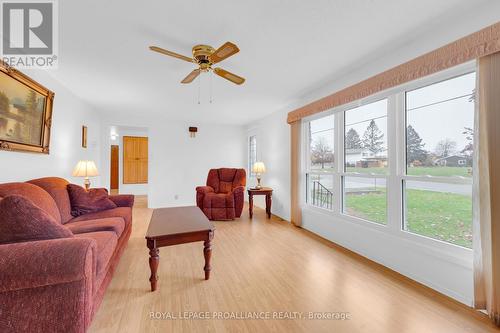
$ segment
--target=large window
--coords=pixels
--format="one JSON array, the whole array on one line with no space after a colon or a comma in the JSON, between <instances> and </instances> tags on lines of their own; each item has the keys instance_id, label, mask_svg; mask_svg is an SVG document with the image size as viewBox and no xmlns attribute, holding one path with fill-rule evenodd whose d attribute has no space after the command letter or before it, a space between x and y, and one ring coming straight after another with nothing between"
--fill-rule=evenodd
<instances>
[{"instance_id":1,"label":"large window","mask_svg":"<svg viewBox=\"0 0 500 333\"><path fill-rule=\"evenodd\" d=\"M439 74L363 100L331 110L322 117L316 117L304 123L306 146L306 200L309 205L324 209L331 214L357 223L361 223L388 230L392 233L437 246L457 245L468 248L472 248L472 184L475 75L470 65L443 74Z\"/></svg>"},{"instance_id":2,"label":"large window","mask_svg":"<svg viewBox=\"0 0 500 333\"><path fill-rule=\"evenodd\" d=\"M257 161L257 139L256 135L252 135L249 137L248 146L248 172L250 177L255 177L255 175L252 171L253 164L254 165Z\"/></svg>"}]
</instances>

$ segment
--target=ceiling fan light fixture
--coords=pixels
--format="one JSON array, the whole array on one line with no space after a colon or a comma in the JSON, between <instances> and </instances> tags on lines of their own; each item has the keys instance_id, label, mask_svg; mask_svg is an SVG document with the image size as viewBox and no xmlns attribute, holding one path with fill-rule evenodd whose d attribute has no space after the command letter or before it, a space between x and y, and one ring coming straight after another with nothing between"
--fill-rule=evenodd
<instances>
[{"instance_id":1,"label":"ceiling fan light fixture","mask_svg":"<svg viewBox=\"0 0 500 333\"><path fill-rule=\"evenodd\" d=\"M149 46L150 50L186 61L198 64L199 68L194 70L180 82L184 84L191 83L202 72L208 72L212 69L212 65L221 61L239 52L239 48L233 43L227 42L217 49L215 49L208 45L199 44L194 46L192 50L193 59L156 46ZM241 77L220 68L213 69L214 73L236 84L240 85L245 82L245 79Z\"/></svg>"}]
</instances>

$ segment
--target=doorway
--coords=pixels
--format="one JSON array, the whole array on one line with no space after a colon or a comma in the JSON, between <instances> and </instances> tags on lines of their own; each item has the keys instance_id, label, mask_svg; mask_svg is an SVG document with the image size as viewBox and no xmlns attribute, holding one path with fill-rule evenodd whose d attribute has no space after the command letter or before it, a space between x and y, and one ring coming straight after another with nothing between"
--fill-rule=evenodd
<instances>
[{"instance_id":1,"label":"doorway","mask_svg":"<svg viewBox=\"0 0 500 333\"><path fill-rule=\"evenodd\" d=\"M119 145L111 145L110 167L110 186L111 192L118 193L119 187Z\"/></svg>"}]
</instances>

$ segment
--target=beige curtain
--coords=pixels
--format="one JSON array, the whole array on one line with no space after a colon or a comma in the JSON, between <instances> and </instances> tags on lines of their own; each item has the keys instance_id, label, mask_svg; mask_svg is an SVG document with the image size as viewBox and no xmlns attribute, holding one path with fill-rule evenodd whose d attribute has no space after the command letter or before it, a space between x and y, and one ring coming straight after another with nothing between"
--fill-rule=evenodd
<instances>
[{"instance_id":1,"label":"beige curtain","mask_svg":"<svg viewBox=\"0 0 500 333\"><path fill-rule=\"evenodd\" d=\"M297 226L301 226L302 222L302 216L300 204L300 170L301 156L300 152L301 142L301 120L289 124L291 125L291 222Z\"/></svg>"},{"instance_id":2,"label":"beige curtain","mask_svg":"<svg viewBox=\"0 0 500 333\"><path fill-rule=\"evenodd\" d=\"M474 174L475 181L474 198L475 209L474 214L474 288L475 296L474 304L477 309L485 310L496 325L500 326L500 168L500 109L500 52L478 59L478 112L476 112L475 137L476 141L475 156L477 161Z\"/></svg>"}]
</instances>

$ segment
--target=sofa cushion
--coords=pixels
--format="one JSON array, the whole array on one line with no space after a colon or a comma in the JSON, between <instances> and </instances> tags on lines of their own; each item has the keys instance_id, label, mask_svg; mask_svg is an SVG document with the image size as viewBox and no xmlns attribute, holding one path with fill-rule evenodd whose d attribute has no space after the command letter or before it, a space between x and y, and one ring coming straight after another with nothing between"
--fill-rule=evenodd
<instances>
[{"instance_id":1,"label":"sofa cushion","mask_svg":"<svg viewBox=\"0 0 500 333\"><path fill-rule=\"evenodd\" d=\"M206 193L204 199L203 206L206 208L234 208L234 199L233 195L229 194L221 193Z\"/></svg>"},{"instance_id":2,"label":"sofa cushion","mask_svg":"<svg viewBox=\"0 0 500 333\"><path fill-rule=\"evenodd\" d=\"M5 197L11 195L20 195L25 197L29 199L34 204L43 210L56 220L59 223L61 223L61 216L58 207L56 203L49 193L48 193L43 189L35 185L27 183L21 183L17 182L15 183L10 183L0 184L0 197Z\"/></svg>"},{"instance_id":3,"label":"sofa cushion","mask_svg":"<svg viewBox=\"0 0 500 333\"><path fill-rule=\"evenodd\" d=\"M67 223L66 226L70 229L73 234L79 234L91 232L104 231L113 231L119 239L122 234L125 228L125 223L124 218L120 217L110 217L108 218L97 219L89 220L85 220Z\"/></svg>"},{"instance_id":4,"label":"sofa cushion","mask_svg":"<svg viewBox=\"0 0 500 333\"><path fill-rule=\"evenodd\" d=\"M233 220L235 217L235 213L234 209L226 208L211 208L209 209L205 209L203 210L205 214L205 215L209 216L209 219L214 220Z\"/></svg>"},{"instance_id":5,"label":"sofa cushion","mask_svg":"<svg viewBox=\"0 0 500 333\"><path fill-rule=\"evenodd\" d=\"M71 212L72 216L76 217L81 215L98 212L110 209L117 208L117 206L114 202L110 200L107 191L104 189L91 189L87 191L83 187L76 185L72 184L68 184L67 187L70 199L71 205Z\"/></svg>"},{"instance_id":6,"label":"sofa cushion","mask_svg":"<svg viewBox=\"0 0 500 333\"><path fill-rule=\"evenodd\" d=\"M0 244L52 239L63 238L70 238L74 236L69 229L62 225L46 212L34 204L28 198L18 195L11 195L3 198L0 202L0 235Z\"/></svg>"},{"instance_id":7,"label":"sofa cushion","mask_svg":"<svg viewBox=\"0 0 500 333\"><path fill-rule=\"evenodd\" d=\"M96 249L97 264L96 267L96 282L94 291L97 291L107 272L107 268L111 258L116 248L118 238L114 232L106 231L101 231L99 232L94 232L79 234L75 235L76 238L87 238L95 240L97 246Z\"/></svg>"},{"instance_id":8,"label":"sofa cushion","mask_svg":"<svg viewBox=\"0 0 500 333\"><path fill-rule=\"evenodd\" d=\"M126 229L131 223L132 219L132 208L128 207L120 207L104 211L93 213L82 215L71 220L71 224L73 222L90 220L101 219L111 217L122 217L125 221L125 225Z\"/></svg>"},{"instance_id":9,"label":"sofa cushion","mask_svg":"<svg viewBox=\"0 0 500 333\"><path fill-rule=\"evenodd\" d=\"M61 222L64 224L73 218L71 215L71 208L69 196L67 191L67 187L68 181L62 178L56 177L46 177L28 181L28 183L33 184L42 188L52 197L56 204L58 208L60 215Z\"/></svg>"}]
</instances>

